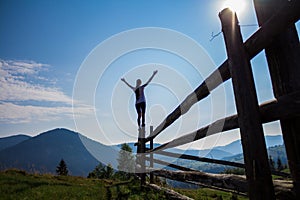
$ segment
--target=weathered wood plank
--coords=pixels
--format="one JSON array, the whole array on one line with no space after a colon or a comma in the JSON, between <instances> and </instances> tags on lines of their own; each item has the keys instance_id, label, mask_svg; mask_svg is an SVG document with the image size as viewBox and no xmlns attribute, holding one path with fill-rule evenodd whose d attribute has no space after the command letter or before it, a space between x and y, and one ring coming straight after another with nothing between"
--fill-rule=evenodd
<instances>
[{"instance_id":1,"label":"weathered wood plank","mask_svg":"<svg viewBox=\"0 0 300 200\"><path fill-rule=\"evenodd\" d=\"M159 164L163 166L170 167L178 170L185 171L197 171L186 167L181 166L171 163L157 159L153 159L153 162ZM146 156L146 160L150 161L151 160L147 157ZM149 167L148 169L153 169ZM152 174L151 170L150 171Z\"/></svg>"},{"instance_id":2,"label":"weathered wood plank","mask_svg":"<svg viewBox=\"0 0 300 200\"><path fill-rule=\"evenodd\" d=\"M150 161L149 159L150 165L149 163L151 169L152 167L153 169L154 164L153 159L154 159L153 154L150 154ZM151 184L154 183L154 176L152 172L150 172L150 182ZM151 151L154 147L153 140L150 140L150 149ZM150 126L150 135L153 131L153 126Z\"/></svg>"},{"instance_id":3,"label":"weathered wood plank","mask_svg":"<svg viewBox=\"0 0 300 200\"><path fill-rule=\"evenodd\" d=\"M181 159L192 160L202 162L217 164L228 166L236 167L241 168L245 168L245 167L244 163L239 163L222 160L218 160L204 157L199 157L185 154L181 154L164 151L157 151L154 153L158 154L175 158ZM274 175L281 176L286 178L290 178L291 177L290 174L282 172L276 171L277 170L273 170L270 172ZM150 164L150 168L153 168L153 164L152 167ZM155 154L153 153L149 154L151 155ZM149 160L151 161L151 157Z\"/></svg>"},{"instance_id":4,"label":"weathered wood plank","mask_svg":"<svg viewBox=\"0 0 300 200\"><path fill-rule=\"evenodd\" d=\"M175 180L184 182L186 181L190 181L199 182L207 185L224 188L242 192L247 193L248 188L246 178L245 176L236 175L222 174L213 174L201 172L181 172L177 171L161 170L156 170L158 171L153 171L154 175Z\"/></svg>"},{"instance_id":5,"label":"weathered wood plank","mask_svg":"<svg viewBox=\"0 0 300 200\"><path fill-rule=\"evenodd\" d=\"M257 96L255 88L254 79L250 62L244 47L241 33L236 13L227 8L222 11L219 15L222 25L222 29L225 42L229 65L229 69L231 74L237 111L238 115L238 120L244 157L245 169L247 179L249 187L249 198L254 200L259 199L266 199L270 200L275 199L275 195L273 185L271 173L268 160L268 155L260 115Z\"/></svg>"},{"instance_id":6,"label":"weathered wood plank","mask_svg":"<svg viewBox=\"0 0 300 200\"><path fill-rule=\"evenodd\" d=\"M231 166L235 167L244 168L244 164L243 163L239 163L222 160L210 159L212 158L199 157L185 154L181 154L164 151L156 151L155 154L158 154L175 158L178 158L182 159L198 161L203 162L218 164L222 165Z\"/></svg>"},{"instance_id":7,"label":"weathered wood plank","mask_svg":"<svg viewBox=\"0 0 300 200\"><path fill-rule=\"evenodd\" d=\"M179 171L159 170L153 170L154 175L166 178L183 182L187 182L192 181L190 182L200 183L208 186L212 186L218 188L223 188L228 190L232 190L244 193L247 193L248 185L247 181L245 176L229 174L213 174L201 172L183 172ZM274 187L277 194L281 192L286 193L291 193L293 188L292 181L280 180L274 180ZM292 193L292 199L295 198Z\"/></svg>"},{"instance_id":8,"label":"weathered wood plank","mask_svg":"<svg viewBox=\"0 0 300 200\"><path fill-rule=\"evenodd\" d=\"M244 44L249 58L251 59L255 56L274 40L275 36L279 35L281 31L285 30L289 25L294 23L298 21L300 17L300 1L288 1L279 11L279 12L269 19L267 23L263 24L258 31L253 34ZM186 113L195 103L207 97L212 90L220 85L220 76L224 82L230 78L230 73L228 67L228 60L227 60L219 66L213 73L190 94L186 98L181 104L160 123L150 136L146 138L146 141L153 139L161 132L169 126L175 121L182 115Z\"/></svg>"},{"instance_id":9,"label":"weathered wood plank","mask_svg":"<svg viewBox=\"0 0 300 200\"><path fill-rule=\"evenodd\" d=\"M271 44L266 47L265 52L271 77L273 88L274 96L278 97L295 91L300 90L300 47L299 40L296 28L294 24L291 24L287 29L281 32ZM300 139L300 117L287 120L280 120L283 137L285 144L287 155L296 193L299 200L300 198L300 145L299 147ZM264 24L273 13L276 12L283 2L282 0L254 0L254 3L257 17L260 25Z\"/></svg>"},{"instance_id":10,"label":"weathered wood plank","mask_svg":"<svg viewBox=\"0 0 300 200\"><path fill-rule=\"evenodd\" d=\"M146 149L145 144L145 129L144 127L139 129L139 133L137 147L137 151L136 168L136 172L141 179L141 185L144 185L146 182L146 173L145 175L146 169L146 164L145 153Z\"/></svg>"}]
</instances>

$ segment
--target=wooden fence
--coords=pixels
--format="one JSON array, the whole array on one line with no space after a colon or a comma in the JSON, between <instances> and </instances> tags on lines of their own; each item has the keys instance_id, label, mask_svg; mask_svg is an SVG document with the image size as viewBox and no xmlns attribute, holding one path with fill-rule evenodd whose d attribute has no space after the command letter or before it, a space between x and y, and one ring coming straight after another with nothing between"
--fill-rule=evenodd
<instances>
[{"instance_id":1,"label":"wooden fence","mask_svg":"<svg viewBox=\"0 0 300 200\"><path fill-rule=\"evenodd\" d=\"M293 193L296 199L300 199L300 46L295 24L300 19L300 0L289 0L253 0L260 27L252 36L243 43L236 14L225 8L219 15L221 21L228 59L223 63L172 112L155 129L151 126L149 136L145 138L145 129L140 129L139 134L138 146L137 171L140 175L142 184L146 184L146 172L150 173L150 181L152 184L154 175L191 183L195 183L225 190L236 191L247 193L250 199L275 199L275 190L290 189L281 185L280 181L273 181L269 165L262 124L278 120L280 121L293 183ZM236 104L237 114L216 121L211 124L172 140L155 148L153 146L154 139L168 127L184 114L196 103L207 97L211 91L226 81L231 78L232 80ZM245 164L194 156L183 154L182 155L166 151L168 149L193 142L204 138L209 135L227 131L240 128L241 138ZM273 90L276 100L259 105L257 99L250 60L263 50L265 50L273 86ZM233 175L221 175L204 173L153 158L153 154L159 154L165 156L237 167L244 168L246 173L246 177ZM171 167L180 171L157 170L153 169L154 163ZM150 148L145 148L148 141ZM145 165L148 160L149 166Z\"/></svg>"}]
</instances>

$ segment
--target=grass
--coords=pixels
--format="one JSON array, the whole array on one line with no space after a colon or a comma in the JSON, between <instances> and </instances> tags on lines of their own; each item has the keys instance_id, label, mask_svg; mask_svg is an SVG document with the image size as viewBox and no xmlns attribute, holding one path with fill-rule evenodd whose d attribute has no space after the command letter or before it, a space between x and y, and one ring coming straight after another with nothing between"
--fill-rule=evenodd
<instances>
[{"instance_id":1,"label":"grass","mask_svg":"<svg viewBox=\"0 0 300 200\"><path fill-rule=\"evenodd\" d=\"M151 191L142 191L138 181L134 181L129 184L110 187L112 185L118 183L118 181L90 179L80 177L47 175L29 174L19 170L9 170L4 172L0 172L0 199L28 199L32 200L37 199L57 199L61 200L66 199L128 199L136 200L149 199L167 199L164 195Z\"/></svg>"},{"instance_id":2,"label":"grass","mask_svg":"<svg viewBox=\"0 0 300 200\"><path fill-rule=\"evenodd\" d=\"M106 192L103 181L99 181L91 180L79 177L64 176L42 175L36 175L28 174L23 171L13 170L8 170L10 171L1 172L0 179L0 189L1 199L101 199Z\"/></svg>"},{"instance_id":3,"label":"grass","mask_svg":"<svg viewBox=\"0 0 300 200\"><path fill-rule=\"evenodd\" d=\"M241 200L248 199L250 198L234 194L228 192L224 192L206 188L201 188L196 190L190 189L175 189L176 191L189 197L194 199L201 200L231 200L236 199Z\"/></svg>"},{"instance_id":4,"label":"grass","mask_svg":"<svg viewBox=\"0 0 300 200\"><path fill-rule=\"evenodd\" d=\"M272 179L275 180L293 180L290 178L286 178L276 175L272 174ZM290 174L290 169L288 168L284 169L280 171L288 174Z\"/></svg>"},{"instance_id":5,"label":"grass","mask_svg":"<svg viewBox=\"0 0 300 200\"><path fill-rule=\"evenodd\" d=\"M81 177L65 176L58 176L47 174L42 175L36 174L29 174L20 170L8 170L0 173L0 200L13 199L28 199L32 200L37 199L57 199L61 200L68 199L101 199L105 200L112 199L147 200L153 200L157 199L161 200L168 199L164 194L146 189L141 189L139 181L135 180L122 184L122 182L114 180L108 180L90 179ZM233 199L248 199L241 196L237 196L230 193L203 188L198 190L190 189L176 189L176 191L194 199L207 199L205 200L218 199L228 200Z\"/></svg>"},{"instance_id":6,"label":"grass","mask_svg":"<svg viewBox=\"0 0 300 200\"><path fill-rule=\"evenodd\" d=\"M281 171L289 174L290 174L290 169L288 168L286 168Z\"/></svg>"}]
</instances>

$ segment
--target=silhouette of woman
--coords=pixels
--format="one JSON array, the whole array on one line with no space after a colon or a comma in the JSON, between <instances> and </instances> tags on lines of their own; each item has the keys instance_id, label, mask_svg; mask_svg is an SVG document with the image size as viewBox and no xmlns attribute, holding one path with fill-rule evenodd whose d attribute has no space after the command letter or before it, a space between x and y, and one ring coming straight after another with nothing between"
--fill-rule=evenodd
<instances>
[{"instance_id":1,"label":"silhouette of woman","mask_svg":"<svg viewBox=\"0 0 300 200\"><path fill-rule=\"evenodd\" d=\"M136 86L134 87L129 84L125 79L126 78L121 78L122 81L129 87L134 91L136 99L135 106L138 116L137 120L138 126L140 129L141 121L141 117L142 119L142 127L146 126L145 125L145 117L146 105L146 101L144 93L144 89L152 80L157 73L159 71L155 70L152 75L146 83L142 85L142 81L139 79L136 80Z\"/></svg>"}]
</instances>

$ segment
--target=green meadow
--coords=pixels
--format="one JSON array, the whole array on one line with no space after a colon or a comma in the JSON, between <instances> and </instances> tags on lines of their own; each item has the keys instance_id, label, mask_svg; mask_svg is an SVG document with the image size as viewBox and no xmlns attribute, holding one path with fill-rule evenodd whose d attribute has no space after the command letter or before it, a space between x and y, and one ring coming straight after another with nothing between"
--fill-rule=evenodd
<instances>
[{"instance_id":1,"label":"green meadow","mask_svg":"<svg viewBox=\"0 0 300 200\"><path fill-rule=\"evenodd\" d=\"M138 180L134 180L125 182L121 182L116 180L98 179L92 179L80 177L68 176L59 176L48 174L29 174L20 170L9 170L7 171L0 172L0 199L31 199L29 200L38 199L57 199L61 200L66 199L102 199L106 200L111 199L120 199L141 200L148 199L150 200L155 199L159 200L168 199L168 197L162 192L153 191L150 189L141 188ZM190 189L177 189L178 192L195 199L247 199L240 196L236 196L230 193L217 191L208 189L200 189L196 190Z\"/></svg>"}]
</instances>

